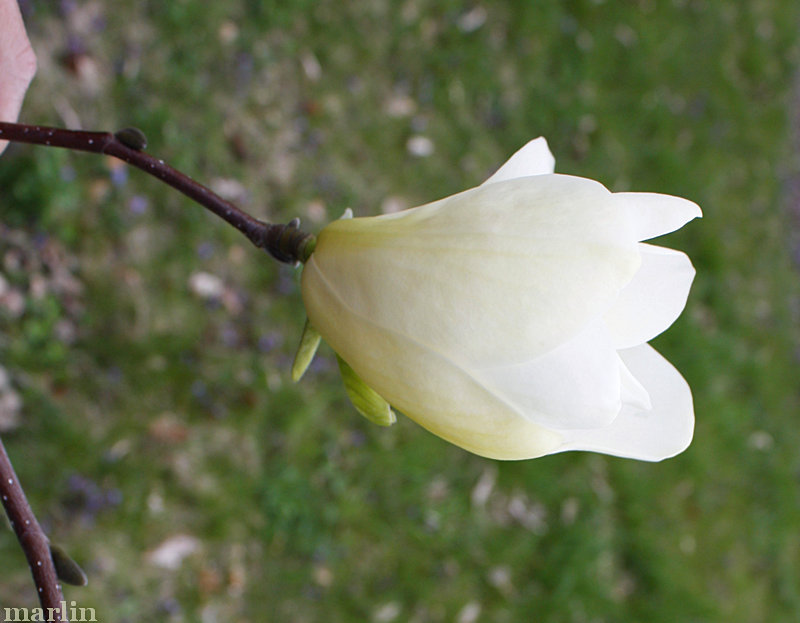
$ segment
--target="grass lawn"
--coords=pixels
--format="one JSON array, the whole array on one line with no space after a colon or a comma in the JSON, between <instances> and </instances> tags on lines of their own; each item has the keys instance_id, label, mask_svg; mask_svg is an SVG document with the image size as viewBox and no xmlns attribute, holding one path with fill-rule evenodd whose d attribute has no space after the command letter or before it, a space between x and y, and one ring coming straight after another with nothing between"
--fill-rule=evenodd
<instances>
[{"instance_id":1,"label":"grass lawn","mask_svg":"<svg viewBox=\"0 0 800 623\"><path fill-rule=\"evenodd\" d=\"M0 273L21 298L0 311L0 363L22 406L2 437L33 505L47 532L81 563L91 579L88 588L66 588L67 599L96 609L98 621L455 622L789 622L800 612L800 294L798 252L800 4L793 0L735 3L694 0L475 2L416 0L259 2L28 0L22 2L40 69L27 99L22 121L91 129L142 128L151 151L263 219L279 222L298 216L315 232L350 206L358 216L414 206L478 184L525 141L545 134L562 172L596 178L612 189L662 192L692 198L706 215L663 242L690 253L698 274L685 314L655 345L685 376L694 390L697 425L693 445L678 457L657 465L577 452L524 462L500 463L471 455L429 434L402 416L389 430L372 426L349 407L332 352L324 347L303 382L292 384L288 370L304 322L298 271L270 260L229 227L154 179L99 156L15 144L0 160ZM11 531L0 531L0 607L36 605L30 573Z\"/></svg>"}]
</instances>

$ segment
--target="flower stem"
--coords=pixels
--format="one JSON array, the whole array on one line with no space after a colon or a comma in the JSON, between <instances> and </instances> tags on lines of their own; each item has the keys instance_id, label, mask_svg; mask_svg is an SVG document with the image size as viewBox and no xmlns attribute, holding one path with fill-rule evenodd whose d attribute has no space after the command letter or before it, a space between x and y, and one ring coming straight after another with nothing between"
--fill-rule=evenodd
<instances>
[{"instance_id":1,"label":"flower stem","mask_svg":"<svg viewBox=\"0 0 800 623\"><path fill-rule=\"evenodd\" d=\"M4 122L0 122L0 139L109 155L136 167L166 183L212 212L243 233L256 247L264 249L280 262L291 263L304 262L313 250L314 236L301 231L297 218L287 225L271 224L258 220L224 199L205 186L144 151L146 140L140 131L129 128L116 133L68 130L59 128Z\"/></svg>"}]
</instances>

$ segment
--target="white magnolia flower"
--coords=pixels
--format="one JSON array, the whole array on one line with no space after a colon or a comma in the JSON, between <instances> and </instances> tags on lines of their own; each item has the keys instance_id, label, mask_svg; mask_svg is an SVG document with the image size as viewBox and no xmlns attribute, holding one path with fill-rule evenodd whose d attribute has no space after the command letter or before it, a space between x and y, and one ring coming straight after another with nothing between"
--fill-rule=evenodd
<instances>
[{"instance_id":1,"label":"white magnolia flower","mask_svg":"<svg viewBox=\"0 0 800 623\"><path fill-rule=\"evenodd\" d=\"M612 193L595 180L554 174L554 160L543 137L525 145L483 185L411 210L376 217L339 220L324 228L302 274L302 293L310 323L344 361L345 381L354 403L382 399L433 433L472 452L497 459L522 459L570 450L587 450L646 460L661 460L683 451L692 439L694 416L690 389L680 374L646 342L668 328L683 310L695 271L685 253L639 242L673 231L702 213L696 204L677 197L646 193ZM372 390L352 391L360 379Z\"/></svg>"}]
</instances>

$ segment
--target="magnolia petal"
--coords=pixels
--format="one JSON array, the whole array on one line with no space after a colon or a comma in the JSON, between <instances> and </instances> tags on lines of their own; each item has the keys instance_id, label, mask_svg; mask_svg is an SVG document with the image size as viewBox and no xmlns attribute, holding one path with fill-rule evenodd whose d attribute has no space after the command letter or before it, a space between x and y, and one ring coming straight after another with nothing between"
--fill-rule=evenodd
<instances>
[{"instance_id":1,"label":"magnolia petal","mask_svg":"<svg viewBox=\"0 0 800 623\"><path fill-rule=\"evenodd\" d=\"M696 203L686 199L665 194L634 192L613 193L614 200L624 209L634 229L637 241L646 240L677 230L689 221L702 216L702 211Z\"/></svg>"},{"instance_id":2,"label":"magnolia petal","mask_svg":"<svg viewBox=\"0 0 800 623\"><path fill-rule=\"evenodd\" d=\"M375 391L396 409L436 435L475 454L495 459L512 460L532 458L553 452L561 445L561 436L522 417L500 397L491 393L464 368L415 340L376 323L373 318L349 314L347 304L316 270L309 271L307 263L303 275L303 295L310 320L340 357Z\"/></svg>"},{"instance_id":3,"label":"magnolia petal","mask_svg":"<svg viewBox=\"0 0 800 623\"><path fill-rule=\"evenodd\" d=\"M522 364L484 369L476 374L493 392L504 397L529 419L542 426L560 429L603 427L610 424L619 412L622 405L621 396L620 360L607 332L601 322L595 322L574 337L547 354Z\"/></svg>"},{"instance_id":4,"label":"magnolia petal","mask_svg":"<svg viewBox=\"0 0 800 623\"><path fill-rule=\"evenodd\" d=\"M619 361L620 369L621 393L622 409L632 409L638 412L652 410L652 403L648 391L633 375L620 357Z\"/></svg>"},{"instance_id":5,"label":"magnolia petal","mask_svg":"<svg viewBox=\"0 0 800 623\"><path fill-rule=\"evenodd\" d=\"M485 181L484 185L522 177L554 173L555 159L550 150L544 137L539 137L530 141L519 150L489 178Z\"/></svg>"},{"instance_id":6,"label":"magnolia petal","mask_svg":"<svg viewBox=\"0 0 800 623\"><path fill-rule=\"evenodd\" d=\"M347 305L342 314L361 316L413 339L463 365L486 367L521 363L543 355L576 335L601 311L609 308L640 266L640 253L610 192L594 181L562 175L539 175L479 187L415 209L389 215L332 222L320 233L315 251L303 270L303 295L307 308L311 274L328 284ZM326 341L329 334L319 328ZM486 209L501 204L503 209Z\"/></svg>"},{"instance_id":7,"label":"magnolia petal","mask_svg":"<svg viewBox=\"0 0 800 623\"><path fill-rule=\"evenodd\" d=\"M692 440L694 424L694 413L691 392L687 383L677 370L651 346L644 344L620 352L623 362L648 391L652 404L652 409L644 412L625 407L612 424L604 428L563 431L564 445L556 451L583 450L648 461L659 461L676 455L686 449Z\"/></svg>"},{"instance_id":8,"label":"magnolia petal","mask_svg":"<svg viewBox=\"0 0 800 623\"><path fill-rule=\"evenodd\" d=\"M667 329L678 317L684 308L695 273L690 260L684 253L662 247L639 243L642 264L630 283L621 291L617 300L604 316L604 321L614 340L616 349L629 348L648 341Z\"/></svg>"}]
</instances>

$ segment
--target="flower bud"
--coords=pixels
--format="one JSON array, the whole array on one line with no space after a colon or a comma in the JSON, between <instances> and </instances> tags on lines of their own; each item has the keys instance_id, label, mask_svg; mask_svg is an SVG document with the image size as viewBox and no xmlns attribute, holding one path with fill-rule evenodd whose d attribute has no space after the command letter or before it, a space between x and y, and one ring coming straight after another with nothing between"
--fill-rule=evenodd
<instances>
[{"instance_id":1,"label":"flower bud","mask_svg":"<svg viewBox=\"0 0 800 623\"><path fill-rule=\"evenodd\" d=\"M691 440L694 418L690 389L678 372L645 342L670 326L684 308L694 270L685 254L640 242L673 230L701 214L695 203L675 197L644 193L611 193L595 180L553 174L553 159L543 138L528 143L482 186L406 211L375 217L338 220L324 228L302 274L302 294L310 322L359 378L389 404L435 434L476 454L501 459L523 459L569 450L588 450L655 461L681 452Z\"/></svg>"}]
</instances>

